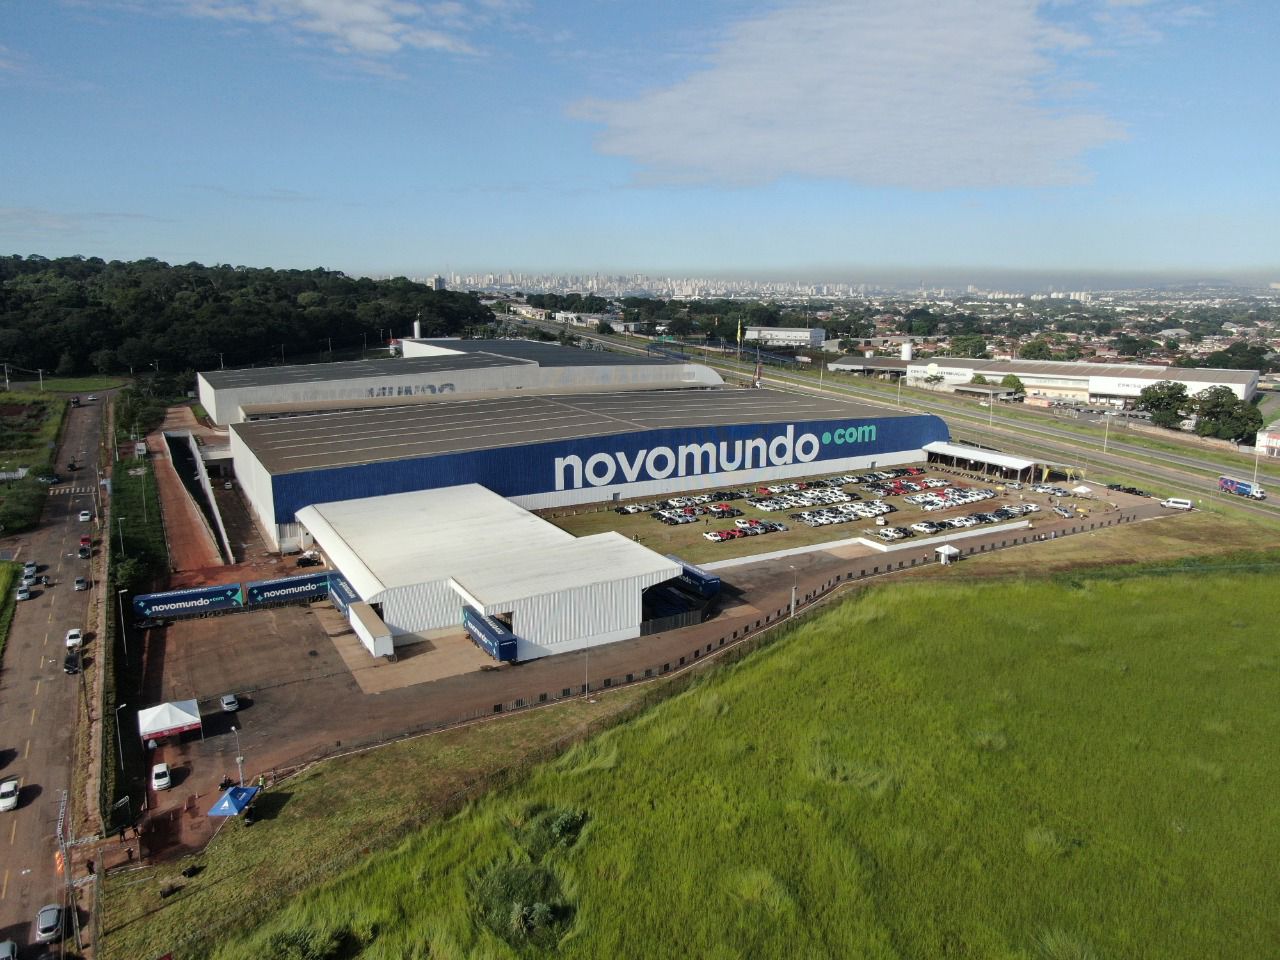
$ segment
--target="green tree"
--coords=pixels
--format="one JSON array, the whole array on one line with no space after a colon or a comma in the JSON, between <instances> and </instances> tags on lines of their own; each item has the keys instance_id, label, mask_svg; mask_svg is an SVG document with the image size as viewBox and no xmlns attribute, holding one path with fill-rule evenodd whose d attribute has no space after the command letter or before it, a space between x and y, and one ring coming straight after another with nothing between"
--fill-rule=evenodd
<instances>
[{"instance_id":1,"label":"green tree","mask_svg":"<svg viewBox=\"0 0 1280 960\"><path fill-rule=\"evenodd\" d=\"M985 358L987 354L987 342L983 336L974 334L963 334L952 337L950 341L951 352L958 356L978 358Z\"/></svg>"},{"instance_id":2,"label":"green tree","mask_svg":"<svg viewBox=\"0 0 1280 960\"><path fill-rule=\"evenodd\" d=\"M1004 376L1001 381L1000 385L1019 394L1025 394L1025 389L1023 383L1015 374L1010 373Z\"/></svg>"},{"instance_id":3,"label":"green tree","mask_svg":"<svg viewBox=\"0 0 1280 960\"><path fill-rule=\"evenodd\" d=\"M1223 386L1213 386L1194 397L1194 406L1197 416L1196 433L1201 436L1213 437L1239 442L1255 436L1262 426L1263 418L1258 408L1238 398L1230 388Z\"/></svg>"},{"instance_id":4,"label":"green tree","mask_svg":"<svg viewBox=\"0 0 1280 960\"><path fill-rule=\"evenodd\" d=\"M596 326L596 332L602 335L610 335L616 333L614 328L607 320L599 320Z\"/></svg>"},{"instance_id":5,"label":"green tree","mask_svg":"<svg viewBox=\"0 0 1280 960\"><path fill-rule=\"evenodd\" d=\"M1048 360L1052 359L1052 351L1049 343L1044 338L1037 338L1021 347L1019 351L1019 357L1023 359L1038 360Z\"/></svg>"},{"instance_id":6,"label":"green tree","mask_svg":"<svg viewBox=\"0 0 1280 960\"><path fill-rule=\"evenodd\" d=\"M1184 384L1167 381L1160 381L1145 388L1140 392L1136 405L1138 409L1152 414L1152 421L1155 425L1171 429L1177 429L1193 407Z\"/></svg>"},{"instance_id":7,"label":"green tree","mask_svg":"<svg viewBox=\"0 0 1280 960\"><path fill-rule=\"evenodd\" d=\"M990 380L987 377L980 373L975 373L971 379L970 384L977 385L985 385L990 384Z\"/></svg>"}]
</instances>

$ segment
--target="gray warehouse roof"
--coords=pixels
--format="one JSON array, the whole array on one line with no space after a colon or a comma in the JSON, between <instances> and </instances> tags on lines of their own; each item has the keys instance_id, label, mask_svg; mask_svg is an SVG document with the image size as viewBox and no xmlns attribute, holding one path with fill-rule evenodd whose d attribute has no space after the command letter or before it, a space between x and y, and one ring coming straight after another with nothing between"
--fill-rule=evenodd
<instances>
[{"instance_id":1,"label":"gray warehouse roof","mask_svg":"<svg viewBox=\"0 0 1280 960\"><path fill-rule=\"evenodd\" d=\"M561 346L557 344L510 340L423 340L454 352L435 356L353 361L201 372L201 377L213 388L218 390L400 376L528 364L545 367L642 365L668 365L674 362L665 358L638 356Z\"/></svg>"},{"instance_id":2,"label":"gray warehouse roof","mask_svg":"<svg viewBox=\"0 0 1280 960\"><path fill-rule=\"evenodd\" d=\"M1163 380L1250 384L1258 371L1211 368L1187 368L1168 365L1028 360L986 360L959 358L918 358L908 361L897 358L848 355L830 363L828 368L839 367L882 369L904 371L909 367L922 367L932 363L941 368L963 368L985 373L1086 378L1090 376L1123 377L1139 380L1159 381Z\"/></svg>"},{"instance_id":3,"label":"gray warehouse roof","mask_svg":"<svg viewBox=\"0 0 1280 960\"><path fill-rule=\"evenodd\" d=\"M862 419L904 416L888 408L768 390L723 389L719 390L679 390L550 396L527 395L467 400L441 400L430 404L241 423L230 428L251 450L269 472L279 474L422 457L500 447L667 428L785 422L816 419Z\"/></svg>"}]
</instances>

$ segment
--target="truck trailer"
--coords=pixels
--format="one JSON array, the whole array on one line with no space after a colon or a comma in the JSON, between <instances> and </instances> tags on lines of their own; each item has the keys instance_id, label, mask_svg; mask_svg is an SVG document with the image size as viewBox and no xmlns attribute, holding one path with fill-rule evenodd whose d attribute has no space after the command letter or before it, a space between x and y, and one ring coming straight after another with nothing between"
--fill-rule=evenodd
<instances>
[{"instance_id":1,"label":"truck trailer","mask_svg":"<svg viewBox=\"0 0 1280 960\"><path fill-rule=\"evenodd\" d=\"M1254 482L1221 475L1218 482L1220 491L1260 501L1266 499L1266 494L1262 487Z\"/></svg>"}]
</instances>

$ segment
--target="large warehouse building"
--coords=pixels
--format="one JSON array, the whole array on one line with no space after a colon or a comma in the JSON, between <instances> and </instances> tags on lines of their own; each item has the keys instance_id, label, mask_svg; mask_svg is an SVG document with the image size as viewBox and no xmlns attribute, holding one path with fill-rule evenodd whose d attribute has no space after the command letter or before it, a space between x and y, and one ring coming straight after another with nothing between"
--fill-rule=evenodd
<instances>
[{"instance_id":1,"label":"large warehouse building","mask_svg":"<svg viewBox=\"0 0 1280 960\"><path fill-rule=\"evenodd\" d=\"M1203 368L1188 368L1158 365L1019 360L980 360L957 358L937 358L910 360L888 357L863 357L851 354L828 364L828 370L905 377L907 383L950 391L968 384L979 373L995 384L1008 374L1016 375L1022 383L1027 397L1122 406L1132 403L1144 388L1162 380L1184 384L1189 394L1194 395L1215 386L1225 386L1241 399L1248 401L1258 392L1259 371Z\"/></svg>"},{"instance_id":2,"label":"large warehouse building","mask_svg":"<svg viewBox=\"0 0 1280 960\"><path fill-rule=\"evenodd\" d=\"M478 485L466 485L419 492L312 505L299 510L296 518L361 599L374 608L394 642L413 642L457 632L464 624L473 635L496 634L490 653L497 659L522 661L636 637L641 634L643 590L681 575L681 565L613 532L577 538Z\"/></svg>"},{"instance_id":3,"label":"large warehouse building","mask_svg":"<svg viewBox=\"0 0 1280 960\"><path fill-rule=\"evenodd\" d=\"M924 445L950 438L943 420L931 415L906 415L840 400L770 391L725 388L542 396L527 395L441 400L427 404L237 423L230 430L235 472L250 507L270 541L279 549L296 549L309 543L298 512L311 505L476 483L529 509L657 495L924 460Z\"/></svg>"},{"instance_id":4,"label":"large warehouse building","mask_svg":"<svg viewBox=\"0 0 1280 960\"><path fill-rule=\"evenodd\" d=\"M703 365L642 356L632 356L522 340L437 340L403 340L404 358L213 371L198 375L198 398L212 420L219 425L305 413L420 404L447 397L508 393L539 394L722 386L723 381L715 371Z\"/></svg>"}]
</instances>

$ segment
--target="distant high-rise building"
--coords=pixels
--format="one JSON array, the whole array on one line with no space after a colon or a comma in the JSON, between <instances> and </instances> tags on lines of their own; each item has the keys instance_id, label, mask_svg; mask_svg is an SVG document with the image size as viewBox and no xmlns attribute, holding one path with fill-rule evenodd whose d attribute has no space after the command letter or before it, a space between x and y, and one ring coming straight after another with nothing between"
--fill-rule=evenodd
<instances>
[{"instance_id":1,"label":"distant high-rise building","mask_svg":"<svg viewBox=\"0 0 1280 960\"><path fill-rule=\"evenodd\" d=\"M446 283L445 278L439 275L434 275L430 281L430 285L433 290L441 291L446 289Z\"/></svg>"}]
</instances>

